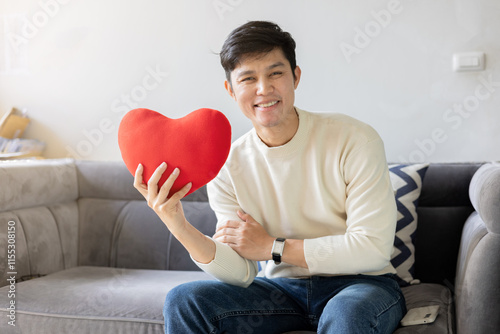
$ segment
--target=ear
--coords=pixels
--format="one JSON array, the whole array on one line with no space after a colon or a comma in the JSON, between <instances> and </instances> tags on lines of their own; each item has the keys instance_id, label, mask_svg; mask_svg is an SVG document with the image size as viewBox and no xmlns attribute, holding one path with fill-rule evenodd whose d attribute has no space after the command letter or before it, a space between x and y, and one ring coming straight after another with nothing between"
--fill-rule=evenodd
<instances>
[{"instance_id":1,"label":"ear","mask_svg":"<svg viewBox=\"0 0 500 334\"><path fill-rule=\"evenodd\" d=\"M226 90L232 98L236 101L236 98L231 85L228 81L229 80L225 80L224 82L224 86Z\"/></svg>"},{"instance_id":2,"label":"ear","mask_svg":"<svg viewBox=\"0 0 500 334\"><path fill-rule=\"evenodd\" d=\"M299 66L296 66L295 71L294 69L295 77L294 83L294 87L296 90L300 81L301 74L301 70Z\"/></svg>"}]
</instances>

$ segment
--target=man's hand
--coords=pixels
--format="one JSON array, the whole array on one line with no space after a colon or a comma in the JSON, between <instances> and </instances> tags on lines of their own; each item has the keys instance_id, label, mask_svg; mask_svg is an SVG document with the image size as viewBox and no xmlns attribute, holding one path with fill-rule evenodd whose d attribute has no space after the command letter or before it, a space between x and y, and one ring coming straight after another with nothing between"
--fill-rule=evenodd
<instances>
[{"instance_id":1,"label":"man's hand","mask_svg":"<svg viewBox=\"0 0 500 334\"><path fill-rule=\"evenodd\" d=\"M219 241L228 245L244 258L256 261L266 261L272 259L271 254L274 238L270 236L261 224L256 221L249 215L238 211L237 214L242 221L227 221L226 223L219 225L212 239Z\"/></svg>"},{"instance_id":2,"label":"man's hand","mask_svg":"<svg viewBox=\"0 0 500 334\"><path fill-rule=\"evenodd\" d=\"M140 163L136 171L134 182L134 186L146 199L149 207L153 209L171 232L175 234L184 229L187 223L180 200L188 193L191 187L191 183L186 184L183 188L173 195L168 199L167 197L172 186L181 171L176 168L158 191L158 182L165 171L167 167L166 163L162 163L155 171L149 180L147 185L143 183L143 167Z\"/></svg>"},{"instance_id":3,"label":"man's hand","mask_svg":"<svg viewBox=\"0 0 500 334\"><path fill-rule=\"evenodd\" d=\"M134 182L134 186L146 199L149 207L151 207L171 232L187 250L195 260L201 263L209 263L215 258L216 246L212 239L207 237L189 223L186 219L182 208L181 199L190 191L192 184L187 184L169 198L167 197L172 186L181 171L176 168L158 191L158 182L168 166L163 162L155 171L149 180L147 186L143 182L143 168L140 164L136 171Z\"/></svg>"}]
</instances>

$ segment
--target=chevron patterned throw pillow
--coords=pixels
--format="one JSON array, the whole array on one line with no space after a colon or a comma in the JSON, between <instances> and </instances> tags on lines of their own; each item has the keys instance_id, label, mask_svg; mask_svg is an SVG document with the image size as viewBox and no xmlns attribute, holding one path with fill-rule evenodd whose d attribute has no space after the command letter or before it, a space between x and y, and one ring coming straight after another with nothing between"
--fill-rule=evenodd
<instances>
[{"instance_id":1,"label":"chevron patterned throw pillow","mask_svg":"<svg viewBox=\"0 0 500 334\"><path fill-rule=\"evenodd\" d=\"M397 275L400 279L400 286L419 283L414 277L414 264L415 260L414 253L415 251L414 242L417 226L417 214L416 209L418 205L418 201L421 191L422 183L429 164L397 164L389 165L390 178L395 192L398 214L398 218L393 253L390 261L397 271Z\"/></svg>"}]
</instances>

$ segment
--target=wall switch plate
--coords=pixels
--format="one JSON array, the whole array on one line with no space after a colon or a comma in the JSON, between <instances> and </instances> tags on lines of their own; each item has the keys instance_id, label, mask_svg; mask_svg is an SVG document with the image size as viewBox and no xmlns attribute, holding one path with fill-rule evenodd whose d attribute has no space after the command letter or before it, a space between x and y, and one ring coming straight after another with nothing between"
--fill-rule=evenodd
<instances>
[{"instance_id":1,"label":"wall switch plate","mask_svg":"<svg viewBox=\"0 0 500 334\"><path fill-rule=\"evenodd\" d=\"M468 52L464 53L459 53L453 54L453 71L457 72L470 71L481 71L485 69L485 56L484 52Z\"/></svg>"}]
</instances>

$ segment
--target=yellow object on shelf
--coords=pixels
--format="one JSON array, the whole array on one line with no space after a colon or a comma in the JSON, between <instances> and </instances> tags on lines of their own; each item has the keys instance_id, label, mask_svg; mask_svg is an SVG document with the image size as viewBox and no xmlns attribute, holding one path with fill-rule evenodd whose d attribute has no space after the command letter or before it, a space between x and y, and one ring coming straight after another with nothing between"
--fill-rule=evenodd
<instances>
[{"instance_id":1,"label":"yellow object on shelf","mask_svg":"<svg viewBox=\"0 0 500 334\"><path fill-rule=\"evenodd\" d=\"M24 132L30 121L30 119L22 115L17 115L16 113L17 109L13 108L3 116L0 120L0 137L8 138L9 139L20 138Z\"/></svg>"},{"instance_id":2,"label":"yellow object on shelf","mask_svg":"<svg viewBox=\"0 0 500 334\"><path fill-rule=\"evenodd\" d=\"M5 113L0 120L0 160L19 159L37 159L42 157L42 153L45 148L45 143L35 139L30 139L20 138L23 134L30 121L30 119L13 107L9 112Z\"/></svg>"}]
</instances>

